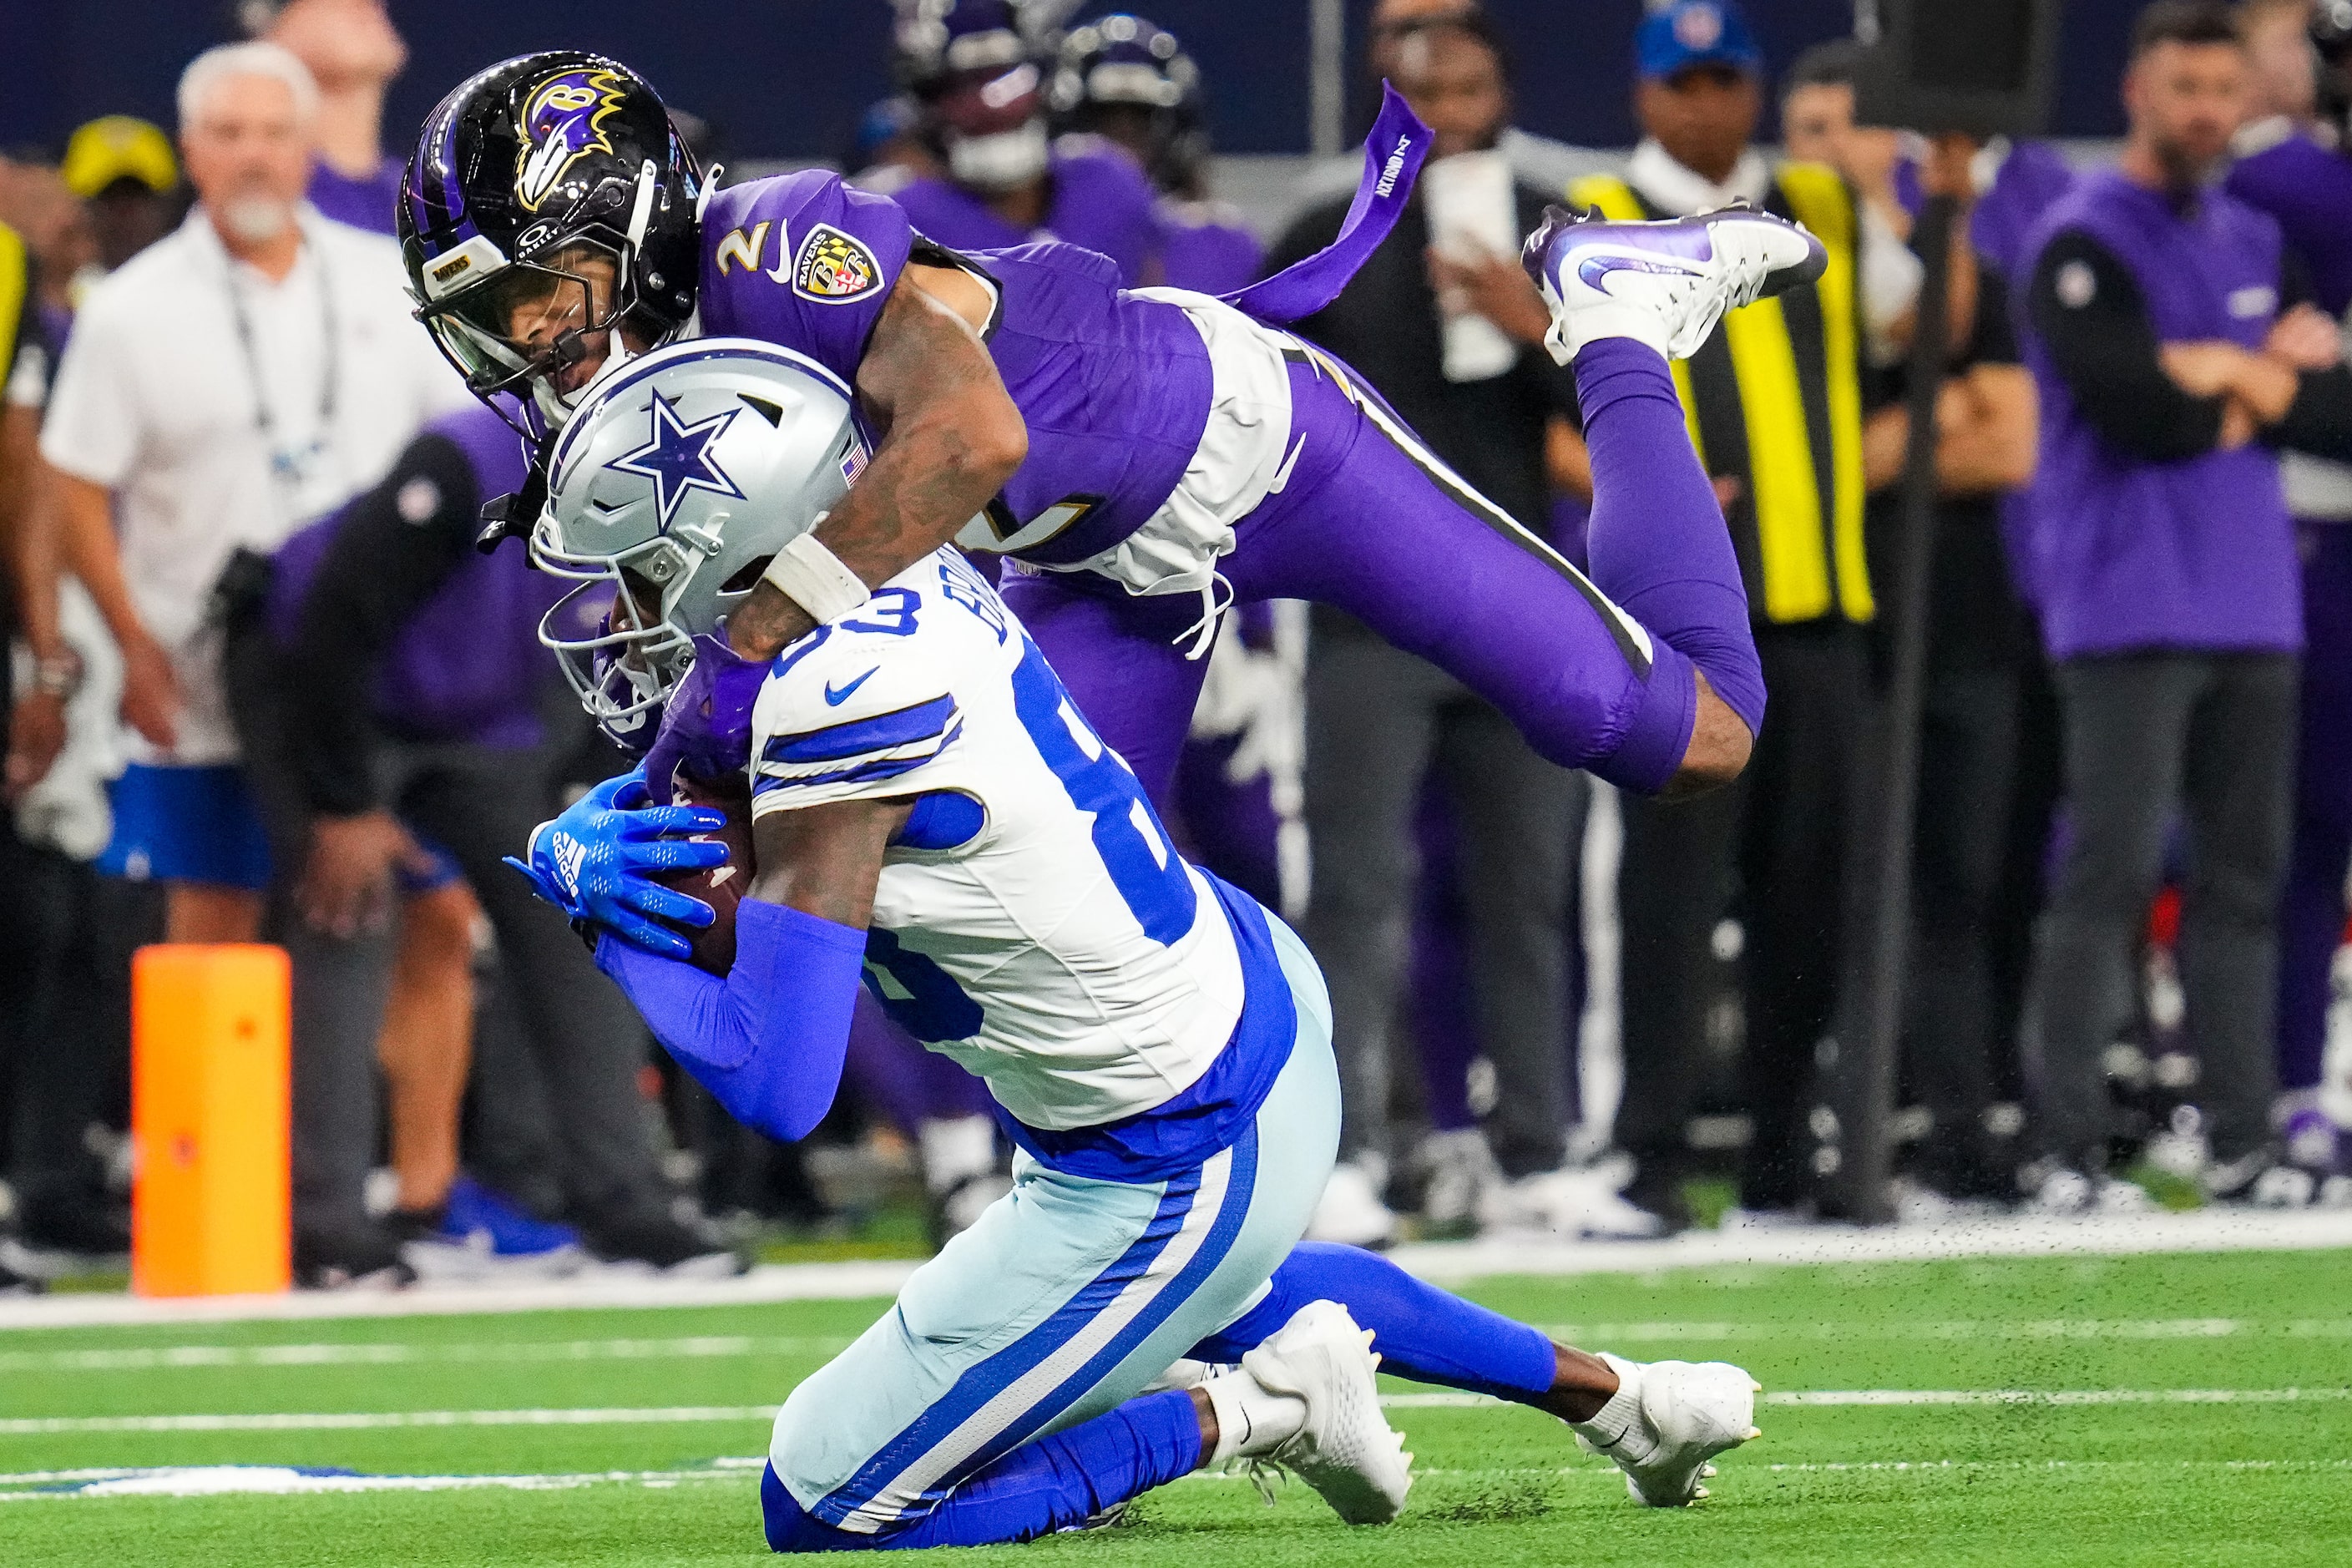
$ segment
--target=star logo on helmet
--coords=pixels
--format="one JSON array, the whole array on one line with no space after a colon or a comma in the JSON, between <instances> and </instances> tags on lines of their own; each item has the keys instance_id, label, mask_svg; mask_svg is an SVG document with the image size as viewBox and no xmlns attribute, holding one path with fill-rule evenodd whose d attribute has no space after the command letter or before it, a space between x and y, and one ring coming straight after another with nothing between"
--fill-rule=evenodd
<instances>
[{"instance_id":1,"label":"star logo on helmet","mask_svg":"<svg viewBox=\"0 0 2352 1568\"><path fill-rule=\"evenodd\" d=\"M607 469L652 479L656 487L660 522L665 532L688 492L697 489L723 496L745 500L744 493L713 458L710 449L741 410L733 407L690 425L681 420L674 405L657 390L652 395L650 436L646 444L603 465Z\"/></svg>"}]
</instances>

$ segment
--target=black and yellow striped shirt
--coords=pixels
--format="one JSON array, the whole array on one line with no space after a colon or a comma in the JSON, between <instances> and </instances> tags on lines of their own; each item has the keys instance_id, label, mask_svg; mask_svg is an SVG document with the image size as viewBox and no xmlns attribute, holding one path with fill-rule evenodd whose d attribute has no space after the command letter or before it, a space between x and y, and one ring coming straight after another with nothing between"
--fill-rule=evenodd
<instances>
[{"instance_id":1,"label":"black and yellow striped shirt","mask_svg":"<svg viewBox=\"0 0 2352 1568\"><path fill-rule=\"evenodd\" d=\"M33 294L29 255L20 235L7 225L0 222L0 389L5 389L14 374L21 350L37 330L37 308Z\"/></svg>"},{"instance_id":2,"label":"black and yellow striped shirt","mask_svg":"<svg viewBox=\"0 0 2352 1568\"><path fill-rule=\"evenodd\" d=\"M1762 624L1790 625L1833 618L1865 624L1874 614L1864 546L1862 366L1864 341L1859 278L1860 218L1853 191L1832 172L1817 164L1787 164L1775 174L1766 210L1804 223L1829 250L1829 268L1818 283L1731 312L1697 356L1672 366L1695 444L1709 474L1738 479L1741 492L1727 513L1753 615ZM1622 179L1600 174L1571 185L1571 201L1620 221L1674 216L1651 206Z\"/></svg>"}]
</instances>

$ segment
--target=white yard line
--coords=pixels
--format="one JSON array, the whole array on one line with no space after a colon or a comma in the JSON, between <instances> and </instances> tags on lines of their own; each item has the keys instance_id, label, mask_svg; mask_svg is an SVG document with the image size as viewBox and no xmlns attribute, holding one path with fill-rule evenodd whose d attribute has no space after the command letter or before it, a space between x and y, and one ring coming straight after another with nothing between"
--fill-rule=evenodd
<instances>
[{"instance_id":1,"label":"white yard line","mask_svg":"<svg viewBox=\"0 0 2352 1568\"><path fill-rule=\"evenodd\" d=\"M2352 1249L2352 1211L2262 1213L2211 1211L2064 1220L2007 1216L1932 1226L1864 1229L1832 1226L1688 1233L1658 1242L1577 1243L1524 1236L1400 1247L1390 1256L1420 1278L1446 1281L1500 1276L1566 1276L1727 1265L1812 1264L2253 1250ZM0 1302L0 1329L155 1323L415 1316L594 1309L749 1305L784 1300L868 1299L894 1294L917 1264L894 1261L765 1266L730 1281L684 1281L603 1274L574 1280L500 1287L436 1287L393 1293L341 1292L154 1301L110 1294L68 1294Z\"/></svg>"},{"instance_id":2,"label":"white yard line","mask_svg":"<svg viewBox=\"0 0 2352 1568\"><path fill-rule=\"evenodd\" d=\"M850 1336L702 1336L541 1341L306 1342L255 1345L190 1343L110 1349L0 1352L0 1373L115 1373L194 1370L293 1369L327 1366L440 1363L550 1363L831 1356L852 1343ZM2008 1322L1993 1320L1859 1322L1755 1323L1675 1321L1538 1325L1544 1333L1565 1343L1612 1348L1633 1343L1885 1340L1969 1341L2197 1340L2236 1337L2352 1339L2352 1320L2265 1321L2241 1319L2101 1320L2063 1318Z\"/></svg>"},{"instance_id":3,"label":"white yard line","mask_svg":"<svg viewBox=\"0 0 2352 1568\"><path fill-rule=\"evenodd\" d=\"M0 1419L0 1437L89 1434L311 1431L495 1426L604 1426L719 1423L773 1421L776 1405L588 1408L547 1408L331 1413L240 1413L77 1417L34 1417Z\"/></svg>"},{"instance_id":4,"label":"white yard line","mask_svg":"<svg viewBox=\"0 0 2352 1568\"><path fill-rule=\"evenodd\" d=\"M2012 1321L1995 1320L1785 1323L1742 1323L1717 1321L1658 1321L1538 1325L1553 1339L1579 1345L1611 1347L1625 1343L1656 1342L1922 1340L1939 1342L2076 1340L2147 1341L2238 1337L2352 1338L2352 1320L2156 1319L2152 1320L2111 1320L2062 1318Z\"/></svg>"},{"instance_id":5,"label":"white yard line","mask_svg":"<svg viewBox=\"0 0 2352 1568\"><path fill-rule=\"evenodd\" d=\"M1855 1406L1987 1405L2030 1405L2048 1406L2194 1404L2272 1404L2352 1400L2352 1388L2290 1388L2256 1390L2180 1389L2149 1390L1918 1390L1769 1391L1761 1395L1760 1403L1781 1405Z\"/></svg>"},{"instance_id":6,"label":"white yard line","mask_svg":"<svg viewBox=\"0 0 2352 1568\"><path fill-rule=\"evenodd\" d=\"M317 1431L403 1428L711 1424L771 1421L776 1405L545 1408L333 1413L248 1413L0 1418L0 1436L44 1436L69 1435ZM2276 1389L1915 1390L1767 1391L1759 1401L1765 1405L1824 1406L2077 1405L2319 1403L2352 1400L2352 1388L2292 1387ZM1383 1394L1381 1405L1399 1409L1488 1406L1503 1403L1488 1395L1438 1392Z\"/></svg>"},{"instance_id":7,"label":"white yard line","mask_svg":"<svg viewBox=\"0 0 2352 1568\"><path fill-rule=\"evenodd\" d=\"M652 1489L749 1480L760 1471L761 1458L715 1460L709 1467L668 1471L614 1471L548 1474L415 1476L310 1473L279 1467L221 1466L0 1474L0 1503L136 1496L184 1498L236 1495L343 1494L371 1492L430 1492L457 1489L552 1490L617 1485ZM1776 1474L1898 1474L1916 1478L1963 1473L2057 1474L2124 1468L2171 1470L2275 1470L2296 1473L2352 1471L2352 1459L2270 1460L2150 1459L1985 1461L1945 1459L1799 1463L1741 1467ZM1552 1478L1615 1480L1614 1466L1588 1464L1560 1468L1415 1468L1419 1479ZM1182 1479L1200 1482L1247 1479L1237 1472L1204 1469Z\"/></svg>"},{"instance_id":8,"label":"white yard line","mask_svg":"<svg viewBox=\"0 0 2352 1568\"><path fill-rule=\"evenodd\" d=\"M835 1354L852 1342L850 1336L688 1336L676 1338L426 1343L373 1342L250 1345L184 1344L100 1350L0 1351L0 1372L144 1372L191 1369L304 1368L316 1366L486 1363L490 1363L609 1362L714 1359Z\"/></svg>"},{"instance_id":9,"label":"white yard line","mask_svg":"<svg viewBox=\"0 0 2352 1568\"><path fill-rule=\"evenodd\" d=\"M0 1502L131 1496L198 1497L229 1495L280 1495L470 1489L548 1490L619 1484L657 1489L747 1479L752 1472L732 1468L660 1471L622 1471L557 1474L411 1476L310 1473L283 1467L215 1466L84 1472L58 1472L52 1478L0 1476Z\"/></svg>"}]
</instances>

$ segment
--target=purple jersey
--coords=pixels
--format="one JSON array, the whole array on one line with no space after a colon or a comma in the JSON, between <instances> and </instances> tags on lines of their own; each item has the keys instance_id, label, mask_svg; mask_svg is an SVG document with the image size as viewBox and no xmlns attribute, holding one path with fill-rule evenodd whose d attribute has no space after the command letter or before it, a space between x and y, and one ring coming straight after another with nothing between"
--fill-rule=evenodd
<instances>
[{"instance_id":1,"label":"purple jersey","mask_svg":"<svg viewBox=\"0 0 2352 1568\"><path fill-rule=\"evenodd\" d=\"M372 176L356 180L337 172L321 160L315 163L307 196L325 217L365 231L395 236L395 211L401 188L403 165L399 160L387 157Z\"/></svg>"},{"instance_id":2,"label":"purple jersey","mask_svg":"<svg viewBox=\"0 0 2352 1568\"><path fill-rule=\"evenodd\" d=\"M2075 175L2059 151L2044 142L2016 142L1998 170L1991 186L1980 195L1970 218L1971 239L1977 250L2011 279L2019 299L2032 272L2032 258L2027 252L2027 239L2044 212L2072 187Z\"/></svg>"},{"instance_id":3,"label":"purple jersey","mask_svg":"<svg viewBox=\"0 0 2352 1568\"><path fill-rule=\"evenodd\" d=\"M1131 287L1158 283L1159 230L1150 183L1126 155L1087 138L1069 136L1057 144L1049 165L1051 196L1044 222L1035 230L1024 230L1003 219L980 196L939 177L914 179L894 195L916 229L929 240L956 250L1004 249L1036 241L1057 240L1096 251L1113 261L1121 285Z\"/></svg>"},{"instance_id":4,"label":"purple jersey","mask_svg":"<svg viewBox=\"0 0 2352 1568\"><path fill-rule=\"evenodd\" d=\"M2352 304L2352 160L2298 133L2238 163L2227 180L2230 193L2277 219L2287 243L2308 269L2316 302L2331 314L2341 317Z\"/></svg>"},{"instance_id":5,"label":"purple jersey","mask_svg":"<svg viewBox=\"0 0 2352 1568\"><path fill-rule=\"evenodd\" d=\"M1220 203L1169 200L1160 203L1157 211L1167 285L1213 295L1229 294L1256 280L1262 268L1264 251L1255 236L1242 224L1238 212Z\"/></svg>"},{"instance_id":6,"label":"purple jersey","mask_svg":"<svg viewBox=\"0 0 2352 1568\"><path fill-rule=\"evenodd\" d=\"M959 251L997 290L1000 305L985 338L997 369L1028 426L1029 457L989 511L1002 539L1037 524L1019 555L1057 564L1079 563L1119 542L1160 508L1193 460L1208 419L1213 386L1208 350L1200 331L1176 305L1123 292L1111 260L1072 244L1047 242ZM804 353L854 386L867 340L918 238L906 211L893 199L847 186L834 174L810 170L719 191L705 214L699 318L705 334L749 337Z\"/></svg>"}]
</instances>

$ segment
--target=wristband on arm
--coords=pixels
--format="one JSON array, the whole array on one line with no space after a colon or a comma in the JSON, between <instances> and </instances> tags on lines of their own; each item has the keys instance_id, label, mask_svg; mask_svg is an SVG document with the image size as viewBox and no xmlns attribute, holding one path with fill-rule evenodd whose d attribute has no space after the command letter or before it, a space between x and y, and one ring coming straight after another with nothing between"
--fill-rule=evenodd
<instances>
[{"instance_id":1,"label":"wristband on arm","mask_svg":"<svg viewBox=\"0 0 2352 1568\"><path fill-rule=\"evenodd\" d=\"M778 551L761 578L796 604L821 626L853 612L866 603L871 595L866 584L816 537L814 523L809 531L793 538ZM825 513L815 521L821 525Z\"/></svg>"},{"instance_id":2,"label":"wristband on arm","mask_svg":"<svg viewBox=\"0 0 2352 1568\"><path fill-rule=\"evenodd\" d=\"M739 1121L771 1138L792 1142L806 1136L824 1116L837 1092L864 958L867 933L782 905L745 898L737 913L737 952L732 970L722 979L679 960L659 957L606 933L596 944L595 962L630 998L666 1049Z\"/></svg>"}]
</instances>

